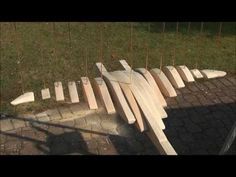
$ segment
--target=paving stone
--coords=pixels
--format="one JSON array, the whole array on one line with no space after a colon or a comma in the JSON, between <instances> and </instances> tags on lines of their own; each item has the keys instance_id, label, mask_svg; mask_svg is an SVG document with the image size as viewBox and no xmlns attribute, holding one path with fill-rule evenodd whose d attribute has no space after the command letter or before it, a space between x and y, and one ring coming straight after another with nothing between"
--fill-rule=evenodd
<instances>
[{"instance_id":1,"label":"paving stone","mask_svg":"<svg viewBox=\"0 0 236 177\"><path fill-rule=\"evenodd\" d=\"M12 119L12 122L15 130L16 129L21 128L26 126L25 121L20 119Z\"/></svg>"},{"instance_id":2,"label":"paving stone","mask_svg":"<svg viewBox=\"0 0 236 177\"><path fill-rule=\"evenodd\" d=\"M24 144L21 150L20 149L20 154L23 155L38 155L42 153L37 147L35 143L31 142L30 143L28 142L26 143L24 143Z\"/></svg>"},{"instance_id":3,"label":"paving stone","mask_svg":"<svg viewBox=\"0 0 236 177\"><path fill-rule=\"evenodd\" d=\"M1 120L0 121L0 130L3 131L7 131L15 129L14 128L12 123L10 119L3 119Z\"/></svg>"},{"instance_id":4,"label":"paving stone","mask_svg":"<svg viewBox=\"0 0 236 177\"><path fill-rule=\"evenodd\" d=\"M234 84L232 83L225 78L224 77L222 78L217 79L226 86L232 86Z\"/></svg>"},{"instance_id":5,"label":"paving stone","mask_svg":"<svg viewBox=\"0 0 236 177\"><path fill-rule=\"evenodd\" d=\"M183 126L183 123L181 119L177 118L172 118L171 120L170 118L168 122L171 127L174 127Z\"/></svg>"},{"instance_id":6,"label":"paving stone","mask_svg":"<svg viewBox=\"0 0 236 177\"><path fill-rule=\"evenodd\" d=\"M196 92L200 90L199 89L195 84L196 83L191 83L187 85L188 89L192 92Z\"/></svg>"},{"instance_id":7,"label":"paving stone","mask_svg":"<svg viewBox=\"0 0 236 177\"><path fill-rule=\"evenodd\" d=\"M204 130L204 134L205 134L211 138L215 138L220 137L220 135L217 130L216 128L211 128Z\"/></svg>"},{"instance_id":8,"label":"paving stone","mask_svg":"<svg viewBox=\"0 0 236 177\"><path fill-rule=\"evenodd\" d=\"M225 88L225 86L221 83L223 82L220 82L218 78L216 79L211 80L211 81L216 87L221 88Z\"/></svg>"},{"instance_id":9,"label":"paving stone","mask_svg":"<svg viewBox=\"0 0 236 177\"><path fill-rule=\"evenodd\" d=\"M75 121L73 120L69 120L71 121L66 121L62 123L59 123L63 126L65 126L64 129L65 132L71 132L75 131L74 125L75 127Z\"/></svg>"},{"instance_id":10,"label":"paving stone","mask_svg":"<svg viewBox=\"0 0 236 177\"><path fill-rule=\"evenodd\" d=\"M93 114L93 115L86 116L85 120L86 120L87 125L95 125L100 124L100 118L97 114Z\"/></svg>"},{"instance_id":11,"label":"paving stone","mask_svg":"<svg viewBox=\"0 0 236 177\"><path fill-rule=\"evenodd\" d=\"M49 122L50 120L48 116L46 111L44 112L42 112L35 115L38 121L43 122Z\"/></svg>"},{"instance_id":12,"label":"paving stone","mask_svg":"<svg viewBox=\"0 0 236 177\"><path fill-rule=\"evenodd\" d=\"M65 107L62 107L58 108L58 109L62 117L62 119L70 119L76 116L74 115L73 115L69 108Z\"/></svg>"},{"instance_id":13,"label":"paving stone","mask_svg":"<svg viewBox=\"0 0 236 177\"><path fill-rule=\"evenodd\" d=\"M191 92L187 87L183 87L185 88L181 88L180 91L182 94L192 93Z\"/></svg>"},{"instance_id":14,"label":"paving stone","mask_svg":"<svg viewBox=\"0 0 236 177\"><path fill-rule=\"evenodd\" d=\"M229 81L234 85L236 85L236 78L234 77L227 77L228 82Z\"/></svg>"},{"instance_id":15,"label":"paving stone","mask_svg":"<svg viewBox=\"0 0 236 177\"><path fill-rule=\"evenodd\" d=\"M199 88L199 90L204 91L208 91L209 90L208 87L207 87L201 83L197 82L196 81L195 86Z\"/></svg>"},{"instance_id":16,"label":"paving stone","mask_svg":"<svg viewBox=\"0 0 236 177\"><path fill-rule=\"evenodd\" d=\"M182 97L184 97L184 99L191 103L191 102L195 102L198 101L196 97L194 95L190 94L186 94Z\"/></svg>"},{"instance_id":17,"label":"paving stone","mask_svg":"<svg viewBox=\"0 0 236 177\"><path fill-rule=\"evenodd\" d=\"M48 116L49 116L49 117L51 121L58 120L62 119L62 118L58 110L56 109L51 109L46 111Z\"/></svg>"},{"instance_id":18,"label":"paving stone","mask_svg":"<svg viewBox=\"0 0 236 177\"><path fill-rule=\"evenodd\" d=\"M213 89L217 87L209 81L205 81L204 84L205 86L206 84L206 87L210 88L208 89Z\"/></svg>"},{"instance_id":19,"label":"paving stone","mask_svg":"<svg viewBox=\"0 0 236 177\"><path fill-rule=\"evenodd\" d=\"M75 119L75 127L78 128L82 128L86 126L87 126L87 124L85 118L77 118L79 119Z\"/></svg>"},{"instance_id":20,"label":"paving stone","mask_svg":"<svg viewBox=\"0 0 236 177\"><path fill-rule=\"evenodd\" d=\"M27 127L31 125L29 124L33 121L37 120L36 116L33 114L23 114L16 117L18 117L24 119Z\"/></svg>"},{"instance_id":21,"label":"paving stone","mask_svg":"<svg viewBox=\"0 0 236 177\"><path fill-rule=\"evenodd\" d=\"M219 98L222 102L226 104L229 103L233 103L235 101L233 100L229 97L227 96L223 96L225 97L219 97Z\"/></svg>"},{"instance_id":22,"label":"paving stone","mask_svg":"<svg viewBox=\"0 0 236 177\"><path fill-rule=\"evenodd\" d=\"M201 129L198 125L187 119L185 121L184 119L186 129L190 132L192 133L201 132Z\"/></svg>"}]
</instances>

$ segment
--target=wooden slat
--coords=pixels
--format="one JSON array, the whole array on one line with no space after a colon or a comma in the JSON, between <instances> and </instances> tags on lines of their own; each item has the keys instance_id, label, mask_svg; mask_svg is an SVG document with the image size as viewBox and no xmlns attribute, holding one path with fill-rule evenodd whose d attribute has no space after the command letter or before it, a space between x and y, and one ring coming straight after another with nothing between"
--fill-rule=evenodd
<instances>
[{"instance_id":1,"label":"wooden slat","mask_svg":"<svg viewBox=\"0 0 236 177\"><path fill-rule=\"evenodd\" d=\"M69 82L68 82L69 96L70 94L71 102L74 103L78 103L79 102L79 98L77 90L76 83L73 81Z\"/></svg>"},{"instance_id":2,"label":"wooden slat","mask_svg":"<svg viewBox=\"0 0 236 177\"><path fill-rule=\"evenodd\" d=\"M181 88L185 87L185 85L179 74L176 69L172 66L164 66L163 69L162 69L165 74L171 83L175 88Z\"/></svg>"},{"instance_id":3,"label":"wooden slat","mask_svg":"<svg viewBox=\"0 0 236 177\"><path fill-rule=\"evenodd\" d=\"M85 99L88 104L90 109L98 109L98 108L95 96L90 82L88 77L81 77L83 91Z\"/></svg>"},{"instance_id":4,"label":"wooden slat","mask_svg":"<svg viewBox=\"0 0 236 177\"><path fill-rule=\"evenodd\" d=\"M154 79L150 72L144 68L137 68L134 70L142 74L145 79L146 79L150 86L153 90L157 97L157 98L160 102L163 107L166 107L167 105L167 104L161 92Z\"/></svg>"},{"instance_id":5,"label":"wooden slat","mask_svg":"<svg viewBox=\"0 0 236 177\"><path fill-rule=\"evenodd\" d=\"M215 70L205 69L200 71L204 78L208 79L222 77L226 75L226 72L222 71Z\"/></svg>"},{"instance_id":6,"label":"wooden slat","mask_svg":"<svg viewBox=\"0 0 236 177\"><path fill-rule=\"evenodd\" d=\"M49 88L44 88L46 89L42 89L41 92L42 98L43 100L51 98L50 93L50 92Z\"/></svg>"},{"instance_id":7,"label":"wooden slat","mask_svg":"<svg viewBox=\"0 0 236 177\"><path fill-rule=\"evenodd\" d=\"M122 90L129 104L129 106L130 106L137 121L136 121L137 123L136 124L139 130L142 132L146 130L147 130L147 126L144 118L142 114L134 97L128 85L124 83L119 83Z\"/></svg>"},{"instance_id":8,"label":"wooden slat","mask_svg":"<svg viewBox=\"0 0 236 177\"><path fill-rule=\"evenodd\" d=\"M11 104L15 106L16 105L26 103L35 101L34 93L32 92L27 92L21 95L11 102Z\"/></svg>"},{"instance_id":9,"label":"wooden slat","mask_svg":"<svg viewBox=\"0 0 236 177\"><path fill-rule=\"evenodd\" d=\"M143 90L142 86L141 88L137 81L135 75L133 75L134 82L131 83L133 84L129 84L129 86L137 102L146 118L150 118L151 120L149 121L155 121L159 127L159 128L164 129L165 129L165 126L161 118L160 114L154 107L150 100L150 99L147 98L143 91ZM117 80L121 83L128 83L130 79L129 74L131 72L121 71L115 71L110 74L114 75Z\"/></svg>"},{"instance_id":10,"label":"wooden slat","mask_svg":"<svg viewBox=\"0 0 236 177\"><path fill-rule=\"evenodd\" d=\"M199 70L197 69L192 69L191 72L194 78L198 79L203 78L203 76Z\"/></svg>"},{"instance_id":11,"label":"wooden slat","mask_svg":"<svg viewBox=\"0 0 236 177\"><path fill-rule=\"evenodd\" d=\"M160 69L154 68L155 69L151 69L150 72L158 85L161 91L165 96L170 97L176 97L177 95L176 91L175 90L166 76Z\"/></svg>"},{"instance_id":12,"label":"wooden slat","mask_svg":"<svg viewBox=\"0 0 236 177\"><path fill-rule=\"evenodd\" d=\"M64 94L62 84L61 82L54 82L55 92L56 97L56 101L64 101Z\"/></svg>"},{"instance_id":13,"label":"wooden slat","mask_svg":"<svg viewBox=\"0 0 236 177\"><path fill-rule=\"evenodd\" d=\"M98 62L97 61L96 65L100 73L101 71L101 66L103 67L102 72L103 78L106 83L108 87L111 92L111 96L112 95L114 99L113 99L117 109L117 111L119 114L127 123L132 124L136 121L136 120L125 98L123 94L119 84L115 78L108 72L107 71L105 67L104 67L102 63Z\"/></svg>"},{"instance_id":14,"label":"wooden slat","mask_svg":"<svg viewBox=\"0 0 236 177\"><path fill-rule=\"evenodd\" d=\"M179 65L181 66L176 66L176 68L178 72L182 79L186 82L194 82L195 81L190 71L187 66L183 65Z\"/></svg>"},{"instance_id":15,"label":"wooden slat","mask_svg":"<svg viewBox=\"0 0 236 177\"><path fill-rule=\"evenodd\" d=\"M104 106L105 107L108 114L114 114L116 111L114 106L109 92L105 82L101 77L97 77L99 78L94 78L95 87Z\"/></svg>"}]
</instances>

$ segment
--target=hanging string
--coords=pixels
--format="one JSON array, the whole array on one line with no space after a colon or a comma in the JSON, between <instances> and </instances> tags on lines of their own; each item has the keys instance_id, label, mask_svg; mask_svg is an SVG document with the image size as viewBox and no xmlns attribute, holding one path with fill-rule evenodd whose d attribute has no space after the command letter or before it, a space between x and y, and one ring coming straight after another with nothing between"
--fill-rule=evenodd
<instances>
[{"instance_id":1,"label":"hanging string","mask_svg":"<svg viewBox=\"0 0 236 177\"><path fill-rule=\"evenodd\" d=\"M191 35L190 34L191 26L191 22L188 22L187 32L187 36ZM188 57L188 48L186 45L186 47L185 53L186 51L185 55L187 59ZM186 62L184 62L184 66L186 66ZM184 43L186 44L185 41ZM183 52L184 52L184 51L183 50Z\"/></svg>"},{"instance_id":2,"label":"hanging string","mask_svg":"<svg viewBox=\"0 0 236 177\"><path fill-rule=\"evenodd\" d=\"M86 85L88 82L88 54L87 47L85 47L84 50L85 64L85 71L86 81ZM84 25L84 29L86 35L87 28L87 24L85 21Z\"/></svg>"},{"instance_id":3,"label":"hanging string","mask_svg":"<svg viewBox=\"0 0 236 177\"><path fill-rule=\"evenodd\" d=\"M43 50L41 38L42 36L39 35L38 42L38 47L40 54L40 63L42 69L44 62ZM44 72L42 73L43 77L42 75L42 80L44 88L46 88L45 76ZM39 29L42 28L42 24L39 23Z\"/></svg>"},{"instance_id":4,"label":"hanging string","mask_svg":"<svg viewBox=\"0 0 236 177\"><path fill-rule=\"evenodd\" d=\"M100 52L99 58L101 64L103 59L103 26L104 28L103 24L100 24L99 28L100 30L100 48L99 46L100 51L99 54ZM99 77L103 78L102 70L103 72L102 68L103 70L102 65L102 64L101 65L101 70L100 68L101 72L100 71L101 76Z\"/></svg>"},{"instance_id":5,"label":"hanging string","mask_svg":"<svg viewBox=\"0 0 236 177\"><path fill-rule=\"evenodd\" d=\"M188 22L188 28L187 33L190 34L191 26L191 22Z\"/></svg>"},{"instance_id":6,"label":"hanging string","mask_svg":"<svg viewBox=\"0 0 236 177\"><path fill-rule=\"evenodd\" d=\"M161 70L163 65L164 51L164 44L162 48L161 47L161 52L160 65L160 70ZM165 33L164 35L165 31L165 26L166 26L165 22L163 22L162 29L162 33L163 43L165 39Z\"/></svg>"},{"instance_id":7,"label":"hanging string","mask_svg":"<svg viewBox=\"0 0 236 177\"><path fill-rule=\"evenodd\" d=\"M145 68L146 69L145 72L147 72L148 68L149 54L149 47L147 42L147 38L145 42L146 51L146 55ZM148 23L148 34L150 34L150 23Z\"/></svg>"},{"instance_id":8,"label":"hanging string","mask_svg":"<svg viewBox=\"0 0 236 177\"><path fill-rule=\"evenodd\" d=\"M132 81L132 75L133 61L133 54L132 56L133 52L133 24L134 23L130 22L130 59L131 63L130 61L131 65L130 63L131 68L130 73L130 84Z\"/></svg>"},{"instance_id":9,"label":"hanging string","mask_svg":"<svg viewBox=\"0 0 236 177\"><path fill-rule=\"evenodd\" d=\"M197 42L197 47L199 51L198 52L199 55L198 55L197 59L196 57L195 66L196 70L198 66L198 59L200 62L201 56L201 51L202 53L200 43L202 43L201 39L202 39L203 28L204 26L204 22L201 22L200 32Z\"/></svg>"},{"instance_id":10,"label":"hanging string","mask_svg":"<svg viewBox=\"0 0 236 177\"><path fill-rule=\"evenodd\" d=\"M18 65L18 69L20 74L20 78L21 82L22 92L25 93L24 89L23 76L21 64L22 60L20 53L19 44L17 30L17 26L16 21L14 24L13 22L14 30L15 34L14 35L16 46L15 44L16 48L18 61L17 63Z\"/></svg>"},{"instance_id":11,"label":"hanging string","mask_svg":"<svg viewBox=\"0 0 236 177\"><path fill-rule=\"evenodd\" d=\"M218 50L220 51L221 47L221 40L222 26L222 22L220 22L219 25L219 29L216 40ZM224 65L224 59L222 62L222 65Z\"/></svg>"},{"instance_id":12,"label":"hanging string","mask_svg":"<svg viewBox=\"0 0 236 177\"><path fill-rule=\"evenodd\" d=\"M52 24L52 33L53 47L52 46L53 50L53 55L55 60L58 61L57 57L56 46L55 45L57 41L56 40L56 25L54 21ZM53 73L54 79L56 75L55 73L55 69L52 71L54 71ZM55 68L55 67L56 66L52 67Z\"/></svg>"},{"instance_id":13,"label":"hanging string","mask_svg":"<svg viewBox=\"0 0 236 177\"><path fill-rule=\"evenodd\" d=\"M173 49L173 56L172 65L175 66L176 52L176 48L178 36L179 22L177 22L176 25L176 32L175 45Z\"/></svg>"}]
</instances>

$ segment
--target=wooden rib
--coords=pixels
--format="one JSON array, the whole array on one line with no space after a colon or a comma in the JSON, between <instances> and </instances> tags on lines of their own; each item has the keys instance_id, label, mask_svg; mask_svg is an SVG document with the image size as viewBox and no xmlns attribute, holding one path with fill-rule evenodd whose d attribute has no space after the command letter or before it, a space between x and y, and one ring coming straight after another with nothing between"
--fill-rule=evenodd
<instances>
[{"instance_id":1,"label":"wooden rib","mask_svg":"<svg viewBox=\"0 0 236 177\"><path fill-rule=\"evenodd\" d=\"M69 93L71 100L72 103L78 103L79 102L79 98L77 90L76 83L73 81L69 82L68 83L68 87Z\"/></svg>"},{"instance_id":2,"label":"wooden rib","mask_svg":"<svg viewBox=\"0 0 236 177\"><path fill-rule=\"evenodd\" d=\"M132 72L131 72L131 68L125 60L120 60L120 64L124 67L127 72L129 72L136 76L136 82L141 86L143 90L143 94L145 94L148 99L149 97L150 103L150 105L152 105L154 110L158 109L157 110L162 118L167 118L167 115L165 111L161 105L160 101L158 101L158 99L155 93L155 92L148 83L142 75L132 70Z\"/></svg>"},{"instance_id":3,"label":"wooden rib","mask_svg":"<svg viewBox=\"0 0 236 177\"><path fill-rule=\"evenodd\" d=\"M119 115L128 123L131 124L133 124L136 120L129 106L128 105L127 101L126 101L119 84L117 80L108 72L107 71L105 67L104 67L102 63L98 62L97 61L96 65L100 73L101 71L103 76L103 78L111 92L111 96L112 95L114 99L113 99L116 106L118 110ZM102 67L102 71L101 70Z\"/></svg>"},{"instance_id":4,"label":"wooden rib","mask_svg":"<svg viewBox=\"0 0 236 177\"><path fill-rule=\"evenodd\" d=\"M64 101L64 94L62 84L61 82L54 82L55 92L56 97L56 101Z\"/></svg>"},{"instance_id":5,"label":"wooden rib","mask_svg":"<svg viewBox=\"0 0 236 177\"><path fill-rule=\"evenodd\" d=\"M213 70L207 69L202 70L200 71L201 73L204 77L204 78L208 79L222 77L226 75L227 73L223 71Z\"/></svg>"},{"instance_id":6,"label":"wooden rib","mask_svg":"<svg viewBox=\"0 0 236 177\"><path fill-rule=\"evenodd\" d=\"M105 107L108 114L114 114L116 111L114 106L110 95L107 87L105 82L104 81L101 77L97 77L99 78L94 78L95 87L104 106Z\"/></svg>"},{"instance_id":7,"label":"wooden rib","mask_svg":"<svg viewBox=\"0 0 236 177\"><path fill-rule=\"evenodd\" d=\"M177 95L176 91L175 90L166 76L160 69L156 68L152 69L151 68L150 72L158 85L161 91L165 96L170 97L176 97Z\"/></svg>"},{"instance_id":8,"label":"wooden rib","mask_svg":"<svg viewBox=\"0 0 236 177\"><path fill-rule=\"evenodd\" d=\"M203 76L199 70L197 69L192 69L191 72L194 78L198 79L203 78Z\"/></svg>"},{"instance_id":9,"label":"wooden rib","mask_svg":"<svg viewBox=\"0 0 236 177\"><path fill-rule=\"evenodd\" d=\"M183 65L179 65L181 66L176 66L176 68L178 72L182 79L186 82L194 82L195 81L190 71L187 66Z\"/></svg>"},{"instance_id":10,"label":"wooden rib","mask_svg":"<svg viewBox=\"0 0 236 177\"><path fill-rule=\"evenodd\" d=\"M150 86L153 90L157 97L157 98L160 102L163 107L166 107L167 105L167 104L161 92L154 79L150 72L144 68L137 68L134 70L142 74L145 79L146 79Z\"/></svg>"},{"instance_id":11,"label":"wooden rib","mask_svg":"<svg viewBox=\"0 0 236 177\"><path fill-rule=\"evenodd\" d=\"M132 74L132 76L134 80L135 81L131 83L133 84L129 84L129 87L134 95L134 96L142 111L146 118L149 119L149 118L156 122L160 129L165 129L165 126L162 120L159 112L155 109L153 105L143 92L143 88L138 84L136 76ZM128 83L129 81L130 72L126 71L115 71L111 73L120 83Z\"/></svg>"},{"instance_id":12,"label":"wooden rib","mask_svg":"<svg viewBox=\"0 0 236 177\"><path fill-rule=\"evenodd\" d=\"M46 89L42 89L41 92L42 98L43 100L51 98L50 93L50 92L49 88L44 88Z\"/></svg>"},{"instance_id":13,"label":"wooden rib","mask_svg":"<svg viewBox=\"0 0 236 177\"><path fill-rule=\"evenodd\" d=\"M130 106L137 121L136 125L138 129L142 132L146 130L147 130L147 125L146 125L144 117L143 117L136 101L129 87L126 83L119 83L122 90L126 98L128 103L129 103L129 107Z\"/></svg>"},{"instance_id":14,"label":"wooden rib","mask_svg":"<svg viewBox=\"0 0 236 177\"><path fill-rule=\"evenodd\" d=\"M82 85L84 96L85 99L88 104L90 109L98 109L98 108L95 96L90 82L88 77L81 77Z\"/></svg>"},{"instance_id":15,"label":"wooden rib","mask_svg":"<svg viewBox=\"0 0 236 177\"><path fill-rule=\"evenodd\" d=\"M163 72L164 72L171 83L175 88L181 88L185 87L185 85L183 81L177 71L173 66L165 66L162 68Z\"/></svg>"}]
</instances>

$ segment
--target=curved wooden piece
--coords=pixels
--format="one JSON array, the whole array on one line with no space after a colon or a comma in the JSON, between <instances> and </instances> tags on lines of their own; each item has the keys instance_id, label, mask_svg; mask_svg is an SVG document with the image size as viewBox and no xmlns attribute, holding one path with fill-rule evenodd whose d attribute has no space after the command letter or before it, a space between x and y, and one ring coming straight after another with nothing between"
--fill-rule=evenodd
<instances>
[{"instance_id":1,"label":"curved wooden piece","mask_svg":"<svg viewBox=\"0 0 236 177\"><path fill-rule=\"evenodd\" d=\"M194 82L195 81L190 71L187 66L183 65L179 65L181 66L176 66L176 68L178 72L182 79L186 82Z\"/></svg>"},{"instance_id":2,"label":"curved wooden piece","mask_svg":"<svg viewBox=\"0 0 236 177\"><path fill-rule=\"evenodd\" d=\"M192 69L191 72L194 78L198 79L203 78L203 76L199 70L197 69Z\"/></svg>"},{"instance_id":3,"label":"curved wooden piece","mask_svg":"<svg viewBox=\"0 0 236 177\"><path fill-rule=\"evenodd\" d=\"M62 84L61 82L54 82L55 92L56 97L56 101L64 101L64 94Z\"/></svg>"},{"instance_id":4,"label":"curved wooden piece","mask_svg":"<svg viewBox=\"0 0 236 177\"><path fill-rule=\"evenodd\" d=\"M151 69L150 72L158 85L161 91L165 96L170 97L176 97L177 95L176 91L175 90L166 76L160 69L154 68L155 69Z\"/></svg>"},{"instance_id":5,"label":"curved wooden piece","mask_svg":"<svg viewBox=\"0 0 236 177\"><path fill-rule=\"evenodd\" d=\"M72 103L78 103L79 102L79 98L77 90L76 83L73 81L69 82L68 83L68 87L69 93L71 100Z\"/></svg>"},{"instance_id":6,"label":"curved wooden piece","mask_svg":"<svg viewBox=\"0 0 236 177\"><path fill-rule=\"evenodd\" d=\"M35 100L34 93L32 92L27 92L21 95L11 102L11 104L15 106L16 105L24 103L33 102Z\"/></svg>"},{"instance_id":7,"label":"curved wooden piece","mask_svg":"<svg viewBox=\"0 0 236 177\"><path fill-rule=\"evenodd\" d=\"M43 100L51 98L50 93L50 92L49 88L44 88L46 89L42 89L41 92L42 98Z\"/></svg>"},{"instance_id":8,"label":"curved wooden piece","mask_svg":"<svg viewBox=\"0 0 236 177\"><path fill-rule=\"evenodd\" d=\"M98 62L97 61L96 65L100 73L101 72L103 72L102 73L104 80L107 84L108 88L109 88L114 99L113 99L115 104L118 109L118 111L117 111L122 118L127 122L130 124L133 124L136 120L129 106L128 105L127 101L126 101L119 84L117 80L108 72L107 71L105 67L104 67L102 63ZM101 71L101 67L102 67L102 71Z\"/></svg>"},{"instance_id":9,"label":"curved wooden piece","mask_svg":"<svg viewBox=\"0 0 236 177\"><path fill-rule=\"evenodd\" d=\"M162 68L163 72L164 72L171 83L175 88L181 88L185 87L185 85L179 74L176 69L172 66L165 66Z\"/></svg>"},{"instance_id":10,"label":"curved wooden piece","mask_svg":"<svg viewBox=\"0 0 236 177\"><path fill-rule=\"evenodd\" d=\"M167 104L158 86L150 72L144 68L137 68L134 70L142 74L145 79L146 79L150 86L153 90L155 94L156 95L158 100L164 108L165 106L166 108Z\"/></svg>"},{"instance_id":11,"label":"curved wooden piece","mask_svg":"<svg viewBox=\"0 0 236 177\"><path fill-rule=\"evenodd\" d=\"M213 70L207 69L203 69L205 70L201 70L201 72L204 77L205 78L209 79L213 78L224 77L227 73L223 71Z\"/></svg>"}]
</instances>

